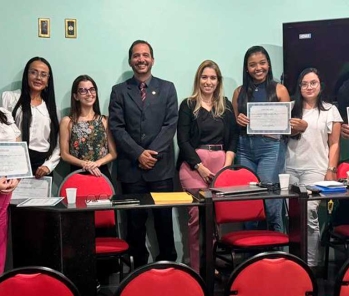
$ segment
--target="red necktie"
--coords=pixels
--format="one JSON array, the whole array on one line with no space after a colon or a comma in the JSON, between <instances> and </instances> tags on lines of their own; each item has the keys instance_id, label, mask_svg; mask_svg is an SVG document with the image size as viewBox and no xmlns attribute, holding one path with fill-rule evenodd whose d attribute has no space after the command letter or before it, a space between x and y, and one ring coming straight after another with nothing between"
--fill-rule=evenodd
<instances>
[{"instance_id":1,"label":"red necktie","mask_svg":"<svg viewBox=\"0 0 349 296\"><path fill-rule=\"evenodd\" d=\"M142 102L145 100L146 96L146 85L143 81L140 85L140 90Z\"/></svg>"}]
</instances>

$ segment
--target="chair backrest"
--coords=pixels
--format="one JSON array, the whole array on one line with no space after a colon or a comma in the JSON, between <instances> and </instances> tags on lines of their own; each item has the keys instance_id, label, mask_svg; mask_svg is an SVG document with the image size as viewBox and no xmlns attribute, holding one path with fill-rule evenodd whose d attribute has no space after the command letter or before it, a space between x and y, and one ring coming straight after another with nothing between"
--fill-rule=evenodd
<instances>
[{"instance_id":1,"label":"chair backrest","mask_svg":"<svg viewBox=\"0 0 349 296\"><path fill-rule=\"evenodd\" d=\"M205 283L199 275L192 269L184 264L165 261L158 262L149 264L136 270L125 278L120 284L115 294L117 296L133 296L138 295L161 296L206 296L207 294Z\"/></svg>"},{"instance_id":2,"label":"chair backrest","mask_svg":"<svg viewBox=\"0 0 349 296\"><path fill-rule=\"evenodd\" d=\"M80 295L75 285L63 274L50 268L34 266L32 267L28 267L18 268L7 272L0 276L0 295L13 296L48 296L46 295L55 296L78 296Z\"/></svg>"},{"instance_id":3,"label":"chair backrest","mask_svg":"<svg viewBox=\"0 0 349 296\"><path fill-rule=\"evenodd\" d=\"M250 200L248 201L238 201L220 202L214 203L216 224L236 222L255 221L264 220L266 217L264 209L264 204L263 200ZM247 185L251 182L258 182L260 181L257 175L247 167L232 165L224 168L217 173L210 187L225 187L237 185Z\"/></svg>"},{"instance_id":4,"label":"chair backrest","mask_svg":"<svg viewBox=\"0 0 349 296\"><path fill-rule=\"evenodd\" d=\"M81 170L77 170L69 174L62 182L60 186L58 191L60 196L66 197L66 188L77 188L77 198L86 198L89 196L93 196L97 197L104 196L109 198L115 194L114 188L112 184L109 180L103 173L101 177L97 177ZM95 211L95 224L97 228L108 227L112 227L116 225L115 219L115 215L114 211L110 210L111 211Z\"/></svg>"},{"instance_id":5,"label":"chair backrest","mask_svg":"<svg viewBox=\"0 0 349 296\"><path fill-rule=\"evenodd\" d=\"M299 295L309 296L311 295L316 296L318 293L317 283L315 277L306 263L299 258L291 254L283 252L268 252L261 253L251 258L243 263L236 269L232 273L226 285L224 294L225 296L234 295L244 295L248 296L252 295L265 296L275 295L282 296L292 296Z\"/></svg>"},{"instance_id":6,"label":"chair backrest","mask_svg":"<svg viewBox=\"0 0 349 296\"><path fill-rule=\"evenodd\" d=\"M347 178L347 174L346 174L349 170L349 163L345 161L343 162L342 162L338 165L337 172L337 178L341 179L345 179Z\"/></svg>"},{"instance_id":7,"label":"chair backrest","mask_svg":"<svg viewBox=\"0 0 349 296\"><path fill-rule=\"evenodd\" d=\"M333 295L336 296L349 296L349 260L347 260L343 265L341 268L335 281L334 287L334 291Z\"/></svg>"}]
</instances>

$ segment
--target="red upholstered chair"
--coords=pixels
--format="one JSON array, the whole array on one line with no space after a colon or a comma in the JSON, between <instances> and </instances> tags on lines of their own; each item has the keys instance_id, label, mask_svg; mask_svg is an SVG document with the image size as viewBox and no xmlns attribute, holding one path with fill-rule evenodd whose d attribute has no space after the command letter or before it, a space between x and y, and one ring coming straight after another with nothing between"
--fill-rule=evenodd
<instances>
[{"instance_id":1,"label":"red upholstered chair","mask_svg":"<svg viewBox=\"0 0 349 296\"><path fill-rule=\"evenodd\" d=\"M347 179L347 174L346 174L349 170L349 160L346 160L342 162L338 165L337 172L337 178L340 179Z\"/></svg>"},{"instance_id":2,"label":"red upholstered chair","mask_svg":"<svg viewBox=\"0 0 349 296\"><path fill-rule=\"evenodd\" d=\"M33 266L34 267L28 267L18 268L7 272L0 276L0 295L7 296L78 296L80 295L75 285L63 274L50 268Z\"/></svg>"},{"instance_id":3,"label":"red upholstered chair","mask_svg":"<svg viewBox=\"0 0 349 296\"><path fill-rule=\"evenodd\" d=\"M138 295L157 296L204 296L208 295L205 284L201 277L192 269L184 264L165 261L159 261L161 262L152 263L138 269L126 277L121 283L114 295L117 296L134 296Z\"/></svg>"},{"instance_id":4,"label":"red upholstered chair","mask_svg":"<svg viewBox=\"0 0 349 296\"><path fill-rule=\"evenodd\" d=\"M279 232L267 230L243 230L239 231L233 231L221 236L220 231L216 231L216 241L214 247L214 255L224 261L230 263L234 268L234 255L238 252L264 251L283 246L288 245L289 241L288 235ZM266 219L266 215L263 200L250 200L246 201L238 201L214 202L215 217L215 221L218 227L223 224L228 223L238 223L250 221L261 221ZM246 167L234 165L229 167L225 167L216 174L211 187L221 187L239 185L247 185L251 182L259 182L259 178L251 170ZM226 257L226 253L231 255L231 261Z\"/></svg>"},{"instance_id":5,"label":"red upholstered chair","mask_svg":"<svg viewBox=\"0 0 349 296\"><path fill-rule=\"evenodd\" d=\"M256 255L243 263L236 269L232 273L226 285L224 295L227 296L232 295L255 296L305 296L314 296L318 295L318 291L316 279L307 264L296 256L282 252L267 252Z\"/></svg>"},{"instance_id":6,"label":"red upholstered chair","mask_svg":"<svg viewBox=\"0 0 349 296\"><path fill-rule=\"evenodd\" d=\"M340 270L336 279L334 287L334 291L333 295L336 296L349 296L349 260L347 260L343 265Z\"/></svg>"},{"instance_id":7,"label":"red upholstered chair","mask_svg":"<svg viewBox=\"0 0 349 296\"><path fill-rule=\"evenodd\" d=\"M344 199L342 200L337 200L335 209L333 213L329 214L328 221L325 230L322 235L322 243L325 247L325 278L327 278L328 273L329 251L330 247L334 248L342 252L346 255L348 254L349 240L349 221L348 217L349 205L349 201ZM346 172L349 171L349 163L346 161L342 162L338 165L337 174L337 179L347 179L347 175Z\"/></svg>"},{"instance_id":8,"label":"red upholstered chair","mask_svg":"<svg viewBox=\"0 0 349 296\"><path fill-rule=\"evenodd\" d=\"M115 193L113 186L109 180L105 175L98 177L92 175L81 170L77 170L68 175L63 181L59 189L59 195L66 198L66 188L77 188L77 199L81 198L85 200L89 196L109 198L113 196ZM124 255L128 255L129 244L122 239L115 237L96 237L96 252L97 258L104 258L115 257L120 265L120 279L123 279L123 263L128 263L131 272L133 269L133 260L131 256L128 256L128 260L124 259ZM95 211L95 224L96 228L106 228L110 227L116 229L116 214L114 210L105 210L103 211Z\"/></svg>"}]
</instances>

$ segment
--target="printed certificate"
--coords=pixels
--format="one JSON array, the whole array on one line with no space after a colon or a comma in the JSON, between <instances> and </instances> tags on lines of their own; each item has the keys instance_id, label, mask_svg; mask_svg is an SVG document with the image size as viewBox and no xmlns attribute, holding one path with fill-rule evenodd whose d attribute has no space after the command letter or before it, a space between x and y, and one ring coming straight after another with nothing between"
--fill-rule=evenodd
<instances>
[{"instance_id":1,"label":"printed certificate","mask_svg":"<svg viewBox=\"0 0 349 296\"><path fill-rule=\"evenodd\" d=\"M37 197L43 198L47 198L51 197L52 179L52 177L48 177L46 176L39 179L33 178L35 177L31 178L22 179L19 183L15 190L13 191L11 199L18 199L39 198Z\"/></svg>"},{"instance_id":2,"label":"printed certificate","mask_svg":"<svg viewBox=\"0 0 349 296\"><path fill-rule=\"evenodd\" d=\"M291 118L291 102L262 102L257 103L247 103L247 117L249 118L250 122L247 128L247 134L291 134L291 127L289 122Z\"/></svg>"},{"instance_id":3,"label":"printed certificate","mask_svg":"<svg viewBox=\"0 0 349 296\"><path fill-rule=\"evenodd\" d=\"M54 206L60 202L62 199L63 201L63 197L52 197L50 198L36 198L28 199L24 201L17 205L17 207L30 207L47 206Z\"/></svg>"},{"instance_id":4,"label":"printed certificate","mask_svg":"<svg viewBox=\"0 0 349 296\"><path fill-rule=\"evenodd\" d=\"M0 176L5 176L8 178L6 179L24 178L33 177L30 163L29 154L26 142L0 142Z\"/></svg>"}]
</instances>

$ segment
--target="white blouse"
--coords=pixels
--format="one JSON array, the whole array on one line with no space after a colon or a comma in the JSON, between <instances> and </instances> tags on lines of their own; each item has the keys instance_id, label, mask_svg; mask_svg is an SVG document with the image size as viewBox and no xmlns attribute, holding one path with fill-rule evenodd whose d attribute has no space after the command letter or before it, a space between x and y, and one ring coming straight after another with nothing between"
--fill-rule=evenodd
<instances>
[{"instance_id":1,"label":"white blouse","mask_svg":"<svg viewBox=\"0 0 349 296\"><path fill-rule=\"evenodd\" d=\"M45 102L43 100L40 105L31 107L32 119L29 131L30 135L29 149L40 152L48 152L50 145L49 139L50 133L50 125L51 121L47 107ZM2 101L3 107L12 112L21 94L20 89L15 91L7 91L2 94ZM43 166L47 166L51 173L59 162L60 158L59 139L57 139L57 144L55 148L52 153L51 157L43 163ZM21 126L22 122L22 109L18 107L15 117L15 121L17 126Z\"/></svg>"},{"instance_id":2,"label":"white blouse","mask_svg":"<svg viewBox=\"0 0 349 296\"><path fill-rule=\"evenodd\" d=\"M317 108L309 109L303 109L303 118L308 124L307 128L299 140L293 139L289 139L286 155L286 167L297 170L313 170L325 174L327 170L329 157L329 147L328 142L329 136L332 132L333 123L339 122L343 122L338 110L334 105L324 102L323 105L327 111L318 110Z\"/></svg>"},{"instance_id":3,"label":"white blouse","mask_svg":"<svg viewBox=\"0 0 349 296\"><path fill-rule=\"evenodd\" d=\"M18 128L15 123L11 113L4 108L0 107L0 111L5 114L6 118L7 116L7 122L10 124L1 123L0 121L0 141L3 142L15 142L16 140L21 134L20 130Z\"/></svg>"}]
</instances>

